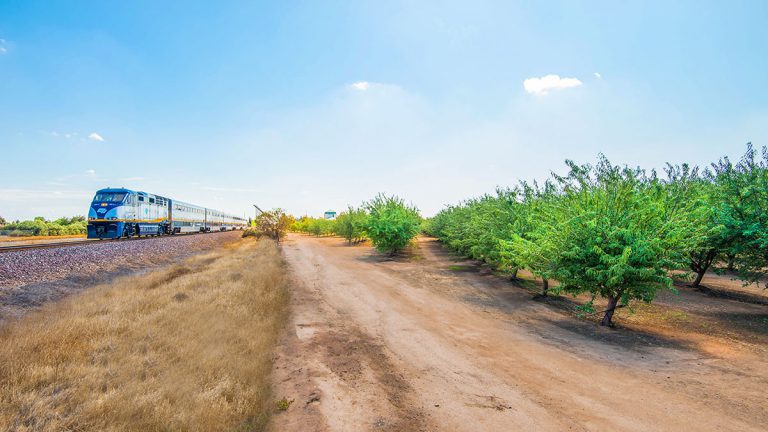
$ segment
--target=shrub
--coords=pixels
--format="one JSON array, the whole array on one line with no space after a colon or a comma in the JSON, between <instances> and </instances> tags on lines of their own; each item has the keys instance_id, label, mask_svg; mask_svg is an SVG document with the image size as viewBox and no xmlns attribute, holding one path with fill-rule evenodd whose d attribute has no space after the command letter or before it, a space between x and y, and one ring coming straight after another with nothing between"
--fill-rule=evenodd
<instances>
[{"instance_id":1,"label":"shrub","mask_svg":"<svg viewBox=\"0 0 768 432\"><path fill-rule=\"evenodd\" d=\"M374 246L380 252L393 255L406 247L409 243L420 231L421 219L417 208L405 204L402 199L395 196L390 197L380 194L364 205L369 214L366 231Z\"/></svg>"},{"instance_id":2,"label":"shrub","mask_svg":"<svg viewBox=\"0 0 768 432\"><path fill-rule=\"evenodd\" d=\"M23 232L23 235L44 236L75 235L86 233L87 225L84 217L80 216L76 216L71 218L62 217L53 222L45 220L43 217L35 217L34 220L18 221L4 225L4 230L15 232Z\"/></svg>"},{"instance_id":3,"label":"shrub","mask_svg":"<svg viewBox=\"0 0 768 432\"><path fill-rule=\"evenodd\" d=\"M350 206L347 211L340 214L334 222L333 227L334 233L346 239L349 244L358 243L366 237L366 226L368 223L368 215L364 208L355 209Z\"/></svg>"},{"instance_id":4,"label":"shrub","mask_svg":"<svg viewBox=\"0 0 768 432\"><path fill-rule=\"evenodd\" d=\"M268 237L274 240L278 243L283 239L288 229L295 221L291 216L286 214L282 209L277 208L272 210L261 213L255 220L253 230L255 232L253 235L258 238L264 236ZM249 236L244 233L244 237ZM251 230L250 228L246 233Z\"/></svg>"}]
</instances>

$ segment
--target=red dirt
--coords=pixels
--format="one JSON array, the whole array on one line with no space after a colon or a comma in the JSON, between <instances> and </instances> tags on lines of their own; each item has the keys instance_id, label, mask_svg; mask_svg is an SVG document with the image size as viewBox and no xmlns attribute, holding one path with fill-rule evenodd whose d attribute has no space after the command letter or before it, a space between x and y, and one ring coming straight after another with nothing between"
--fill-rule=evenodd
<instances>
[{"instance_id":1,"label":"red dirt","mask_svg":"<svg viewBox=\"0 0 768 432\"><path fill-rule=\"evenodd\" d=\"M271 428L276 431L444 430L448 431L507 430L625 430L760 431L768 424L765 390L768 386L768 308L764 304L722 298L683 287L680 295L664 294L655 305L641 307L633 316L623 309L615 318L621 327L615 331L572 316L572 299L533 300L532 291L508 282L448 253L433 239L420 239L411 257L394 260L383 259L366 246L348 247L342 239L290 235L284 250L293 275L292 322L279 347L275 365L276 398L296 399L287 411L275 415Z\"/></svg>"}]
</instances>

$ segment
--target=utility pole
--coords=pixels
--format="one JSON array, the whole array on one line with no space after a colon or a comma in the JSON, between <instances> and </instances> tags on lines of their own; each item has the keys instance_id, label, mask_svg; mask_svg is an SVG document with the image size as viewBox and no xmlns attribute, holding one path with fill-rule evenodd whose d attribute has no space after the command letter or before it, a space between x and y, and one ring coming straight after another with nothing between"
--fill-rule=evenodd
<instances>
[{"instance_id":1,"label":"utility pole","mask_svg":"<svg viewBox=\"0 0 768 432\"><path fill-rule=\"evenodd\" d=\"M259 208L256 204L253 204L253 206L255 209L255 218L257 219L259 215L263 213L263 210Z\"/></svg>"}]
</instances>

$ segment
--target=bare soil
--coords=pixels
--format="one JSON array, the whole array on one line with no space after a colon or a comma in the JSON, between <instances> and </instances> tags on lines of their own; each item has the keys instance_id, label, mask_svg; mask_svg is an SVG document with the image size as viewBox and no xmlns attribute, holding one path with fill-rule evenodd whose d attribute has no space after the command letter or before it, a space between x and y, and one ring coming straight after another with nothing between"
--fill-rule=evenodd
<instances>
[{"instance_id":1,"label":"bare soil","mask_svg":"<svg viewBox=\"0 0 768 432\"><path fill-rule=\"evenodd\" d=\"M532 280L513 283L473 263L452 255L433 239L419 239L411 254L391 260L378 255L365 245L349 247L342 239L291 235L283 249L292 274L292 317L276 353L274 376L275 396L295 401L271 420L272 431L406 431L595 430L614 431L684 430L701 431L762 431L768 423L768 311L762 289L743 288L723 277L707 277L704 291L678 286L680 294L663 293L655 303L617 312L618 329L601 328L595 324L596 317L577 318L572 309L584 298L535 298L538 287Z\"/></svg>"}]
</instances>

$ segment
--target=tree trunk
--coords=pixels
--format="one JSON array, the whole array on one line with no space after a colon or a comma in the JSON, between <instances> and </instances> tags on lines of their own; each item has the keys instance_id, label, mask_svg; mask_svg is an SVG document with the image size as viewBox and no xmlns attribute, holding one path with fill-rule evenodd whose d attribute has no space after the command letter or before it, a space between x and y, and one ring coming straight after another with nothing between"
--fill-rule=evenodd
<instances>
[{"instance_id":1,"label":"tree trunk","mask_svg":"<svg viewBox=\"0 0 768 432\"><path fill-rule=\"evenodd\" d=\"M734 267L735 255L733 254L727 254L727 269L729 272L733 272L734 271Z\"/></svg>"},{"instance_id":2,"label":"tree trunk","mask_svg":"<svg viewBox=\"0 0 768 432\"><path fill-rule=\"evenodd\" d=\"M603 326L613 327L612 318L618 302L619 297L609 296L608 299L608 304L603 318L600 325Z\"/></svg>"},{"instance_id":3,"label":"tree trunk","mask_svg":"<svg viewBox=\"0 0 768 432\"><path fill-rule=\"evenodd\" d=\"M542 286L542 291L541 295L546 297L548 293L548 288L549 286L548 279L544 278L542 278L543 288Z\"/></svg>"},{"instance_id":4,"label":"tree trunk","mask_svg":"<svg viewBox=\"0 0 768 432\"><path fill-rule=\"evenodd\" d=\"M700 255L696 256L692 255L692 261L690 267L697 275L695 279L690 286L696 288L698 287L706 272L712 264L712 263L717 256L717 249L709 249L703 257Z\"/></svg>"},{"instance_id":5,"label":"tree trunk","mask_svg":"<svg viewBox=\"0 0 768 432\"><path fill-rule=\"evenodd\" d=\"M519 269L517 268L515 268L510 278L511 281L514 281L518 279L517 274Z\"/></svg>"},{"instance_id":6,"label":"tree trunk","mask_svg":"<svg viewBox=\"0 0 768 432\"><path fill-rule=\"evenodd\" d=\"M697 271L697 275L693 282L692 281L691 287L696 288L698 288L706 272L706 268Z\"/></svg>"}]
</instances>

